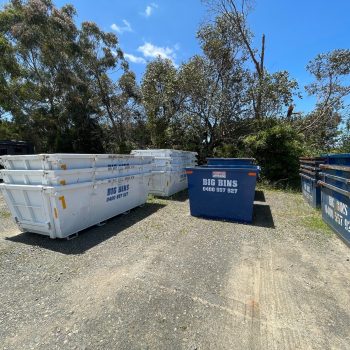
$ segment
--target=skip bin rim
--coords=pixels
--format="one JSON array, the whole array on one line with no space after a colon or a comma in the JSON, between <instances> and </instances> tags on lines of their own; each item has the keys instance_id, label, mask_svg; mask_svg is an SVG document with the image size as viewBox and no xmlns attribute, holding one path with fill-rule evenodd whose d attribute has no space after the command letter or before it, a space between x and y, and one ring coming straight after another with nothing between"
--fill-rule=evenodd
<instances>
[{"instance_id":1,"label":"skip bin rim","mask_svg":"<svg viewBox=\"0 0 350 350\"><path fill-rule=\"evenodd\" d=\"M223 166L215 167L215 168L208 165L209 166L201 167L203 166L189 167L185 167L186 171L189 170L195 170L195 171L199 170L208 171L208 170L219 171L223 170L224 171L229 171L248 172L254 172L259 173L260 170L255 167L245 168L240 168L241 165L237 165L237 167L227 167Z\"/></svg>"},{"instance_id":2,"label":"skip bin rim","mask_svg":"<svg viewBox=\"0 0 350 350\"><path fill-rule=\"evenodd\" d=\"M209 157L211 158L206 158L206 160L226 160L230 161L231 160L251 160L255 161L257 159L253 158L221 158L223 157L219 158Z\"/></svg>"},{"instance_id":3,"label":"skip bin rim","mask_svg":"<svg viewBox=\"0 0 350 350\"><path fill-rule=\"evenodd\" d=\"M134 178L146 177L151 176L151 172L147 172L147 173L131 175L124 176L107 179L80 183L66 185L64 186L37 185L32 185L10 184L3 184L5 183L0 184L0 190L8 188L22 190L35 190L40 189L43 191L53 192L53 193L62 191L66 191L72 189L88 187L103 184L108 184L106 183L112 184L120 182Z\"/></svg>"},{"instance_id":4,"label":"skip bin rim","mask_svg":"<svg viewBox=\"0 0 350 350\"><path fill-rule=\"evenodd\" d=\"M323 156L323 157L327 159L328 158L350 158L350 153L341 153L337 154L327 154Z\"/></svg>"},{"instance_id":5,"label":"skip bin rim","mask_svg":"<svg viewBox=\"0 0 350 350\"><path fill-rule=\"evenodd\" d=\"M139 152L140 153L152 152L159 153L159 154L169 152L169 153L173 153L172 156L174 156L181 155L179 156L186 155L190 155L197 156L198 154L197 152L181 150L171 149L146 149L140 150L142 149L135 149L137 150L132 150L130 154L132 154L132 155ZM156 157L158 156L154 156L152 157Z\"/></svg>"}]
</instances>

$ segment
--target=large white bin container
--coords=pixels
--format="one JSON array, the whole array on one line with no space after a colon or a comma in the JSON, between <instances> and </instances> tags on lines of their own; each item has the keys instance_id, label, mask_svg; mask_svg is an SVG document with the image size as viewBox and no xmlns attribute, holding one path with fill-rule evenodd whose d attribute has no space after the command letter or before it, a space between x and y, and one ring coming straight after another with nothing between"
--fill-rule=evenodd
<instances>
[{"instance_id":1,"label":"large white bin container","mask_svg":"<svg viewBox=\"0 0 350 350\"><path fill-rule=\"evenodd\" d=\"M195 164L197 163L195 159L184 159L177 157L179 158L165 157L155 157L153 162L156 166L160 167L161 166L178 166L186 164Z\"/></svg>"},{"instance_id":2,"label":"large white bin container","mask_svg":"<svg viewBox=\"0 0 350 350\"><path fill-rule=\"evenodd\" d=\"M167 197L184 190L188 187L187 177L186 173L183 169L178 171L153 171L150 186L149 192L154 195L163 197Z\"/></svg>"},{"instance_id":3,"label":"large white bin container","mask_svg":"<svg viewBox=\"0 0 350 350\"><path fill-rule=\"evenodd\" d=\"M193 160L194 161L172 161L172 158L155 158L153 164L153 170L156 171L171 171L182 170L186 168L187 167L195 166L197 165L197 161Z\"/></svg>"},{"instance_id":4,"label":"large white bin container","mask_svg":"<svg viewBox=\"0 0 350 350\"><path fill-rule=\"evenodd\" d=\"M135 175L145 173L149 173L152 169L151 163L144 165L134 165L128 166L92 168L69 170L4 170L0 171L0 176L2 176L5 183L10 184L37 185L49 185L51 186L66 185L87 182L91 182L97 180L101 180L124 176L131 175Z\"/></svg>"},{"instance_id":5,"label":"large white bin container","mask_svg":"<svg viewBox=\"0 0 350 350\"><path fill-rule=\"evenodd\" d=\"M144 156L161 157L185 157L194 158L197 156L197 152L184 151L180 150L166 149L149 149L145 150L132 150L131 154L140 156L140 155Z\"/></svg>"},{"instance_id":6,"label":"large white bin container","mask_svg":"<svg viewBox=\"0 0 350 350\"><path fill-rule=\"evenodd\" d=\"M139 156L110 154L38 154L36 155L26 155L4 156L0 157L0 164L9 170L59 170L78 169L100 167L107 167L111 168L121 166L125 166L145 164L149 164L152 162L152 158Z\"/></svg>"},{"instance_id":7,"label":"large white bin container","mask_svg":"<svg viewBox=\"0 0 350 350\"><path fill-rule=\"evenodd\" d=\"M150 175L142 174L133 176L121 177L113 179L62 186L41 186L0 184L0 188L15 220L22 231L28 231L50 236L52 238L65 238L84 229L141 205L146 202L149 188Z\"/></svg>"},{"instance_id":8,"label":"large white bin container","mask_svg":"<svg viewBox=\"0 0 350 350\"><path fill-rule=\"evenodd\" d=\"M147 150L133 150L131 154L139 156L143 156L154 157L153 165L152 178L150 190L150 193L159 196L167 197L185 189L188 187L187 181L187 177L185 172L185 168L197 165L196 152L192 152L179 150L165 149L149 149Z\"/></svg>"}]
</instances>

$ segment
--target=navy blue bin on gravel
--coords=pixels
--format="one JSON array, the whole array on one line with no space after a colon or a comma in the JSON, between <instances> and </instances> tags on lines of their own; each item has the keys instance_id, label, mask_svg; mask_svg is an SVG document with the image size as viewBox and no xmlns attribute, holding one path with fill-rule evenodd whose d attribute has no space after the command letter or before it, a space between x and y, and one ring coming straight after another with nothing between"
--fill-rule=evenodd
<instances>
[{"instance_id":1,"label":"navy blue bin on gravel","mask_svg":"<svg viewBox=\"0 0 350 350\"><path fill-rule=\"evenodd\" d=\"M350 154L331 154L326 156L326 164L319 165L322 170L321 177L323 178L317 182L321 187L321 198L322 216L325 222L338 233L338 234L346 243L350 245Z\"/></svg>"},{"instance_id":2,"label":"navy blue bin on gravel","mask_svg":"<svg viewBox=\"0 0 350 350\"><path fill-rule=\"evenodd\" d=\"M321 199L322 205L322 219L350 246L350 192L331 186L333 185L324 184L322 187Z\"/></svg>"},{"instance_id":3,"label":"navy blue bin on gravel","mask_svg":"<svg viewBox=\"0 0 350 350\"><path fill-rule=\"evenodd\" d=\"M196 167L186 168L188 180L188 186L191 215L199 217L249 223L253 221L253 206L255 193L256 181L259 170L257 166L245 167L214 167L207 166L203 167Z\"/></svg>"},{"instance_id":4,"label":"navy blue bin on gravel","mask_svg":"<svg viewBox=\"0 0 350 350\"><path fill-rule=\"evenodd\" d=\"M219 165L223 166L230 165L236 165L234 166L241 165L254 165L255 163L255 159L253 158L207 158L207 164L210 165Z\"/></svg>"},{"instance_id":5,"label":"navy blue bin on gravel","mask_svg":"<svg viewBox=\"0 0 350 350\"><path fill-rule=\"evenodd\" d=\"M300 165L299 174L301 178L301 182L303 197L308 203L310 205L315 208L319 208L321 205L321 191L320 187L317 182L321 179L320 176L321 168L320 170L320 165L325 162L325 158L321 157L301 157L299 159Z\"/></svg>"}]
</instances>

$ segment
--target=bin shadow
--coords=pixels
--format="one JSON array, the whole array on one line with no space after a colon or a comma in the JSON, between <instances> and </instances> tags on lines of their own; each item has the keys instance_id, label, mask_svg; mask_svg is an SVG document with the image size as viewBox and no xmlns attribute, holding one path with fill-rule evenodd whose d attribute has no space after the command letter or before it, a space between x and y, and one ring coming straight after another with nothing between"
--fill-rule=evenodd
<instances>
[{"instance_id":1,"label":"bin shadow","mask_svg":"<svg viewBox=\"0 0 350 350\"><path fill-rule=\"evenodd\" d=\"M186 189L182 191L174 194L174 195L167 197L154 196L155 198L159 198L159 199L172 201L185 202L188 198L188 190Z\"/></svg>"},{"instance_id":2,"label":"bin shadow","mask_svg":"<svg viewBox=\"0 0 350 350\"><path fill-rule=\"evenodd\" d=\"M260 204L254 203L253 212L253 220L252 225L255 226L275 229L275 226L271 210L269 205L264 204Z\"/></svg>"},{"instance_id":3,"label":"bin shadow","mask_svg":"<svg viewBox=\"0 0 350 350\"><path fill-rule=\"evenodd\" d=\"M122 214L108 220L107 220L105 225L99 227L97 226L93 226L84 230L80 231L78 236L72 240L62 239L50 239L49 237L29 232L22 233L16 236L5 238L8 240L13 242L36 246L49 250L69 255L77 255L82 254L126 229L153 214L166 205L164 205L157 203L146 203L143 207L139 207L131 210L129 214L125 215Z\"/></svg>"},{"instance_id":4,"label":"bin shadow","mask_svg":"<svg viewBox=\"0 0 350 350\"><path fill-rule=\"evenodd\" d=\"M265 196L263 191L261 190L256 190L255 192L255 196L254 200L260 202L266 202Z\"/></svg>"}]
</instances>

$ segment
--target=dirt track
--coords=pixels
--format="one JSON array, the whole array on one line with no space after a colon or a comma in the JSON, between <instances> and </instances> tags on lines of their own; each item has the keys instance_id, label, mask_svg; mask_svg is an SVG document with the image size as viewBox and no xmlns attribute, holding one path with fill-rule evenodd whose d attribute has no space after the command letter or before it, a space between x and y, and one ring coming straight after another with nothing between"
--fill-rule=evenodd
<instances>
[{"instance_id":1,"label":"dirt track","mask_svg":"<svg viewBox=\"0 0 350 350\"><path fill-rule=\"evenodd\" d=\"M193 218L189 214L188 202L183 194L172 200L152 200L144 207L110 221L104 226L89 229L73 241L59 241L28 233L22 234L10 223L0 198L0 325L0 349L243 349L350 349L350 250L320 221L319 216L303 202L300 195L266 191L258 193L254 225L244 225Z\"/></svg>"}]
</instances>

